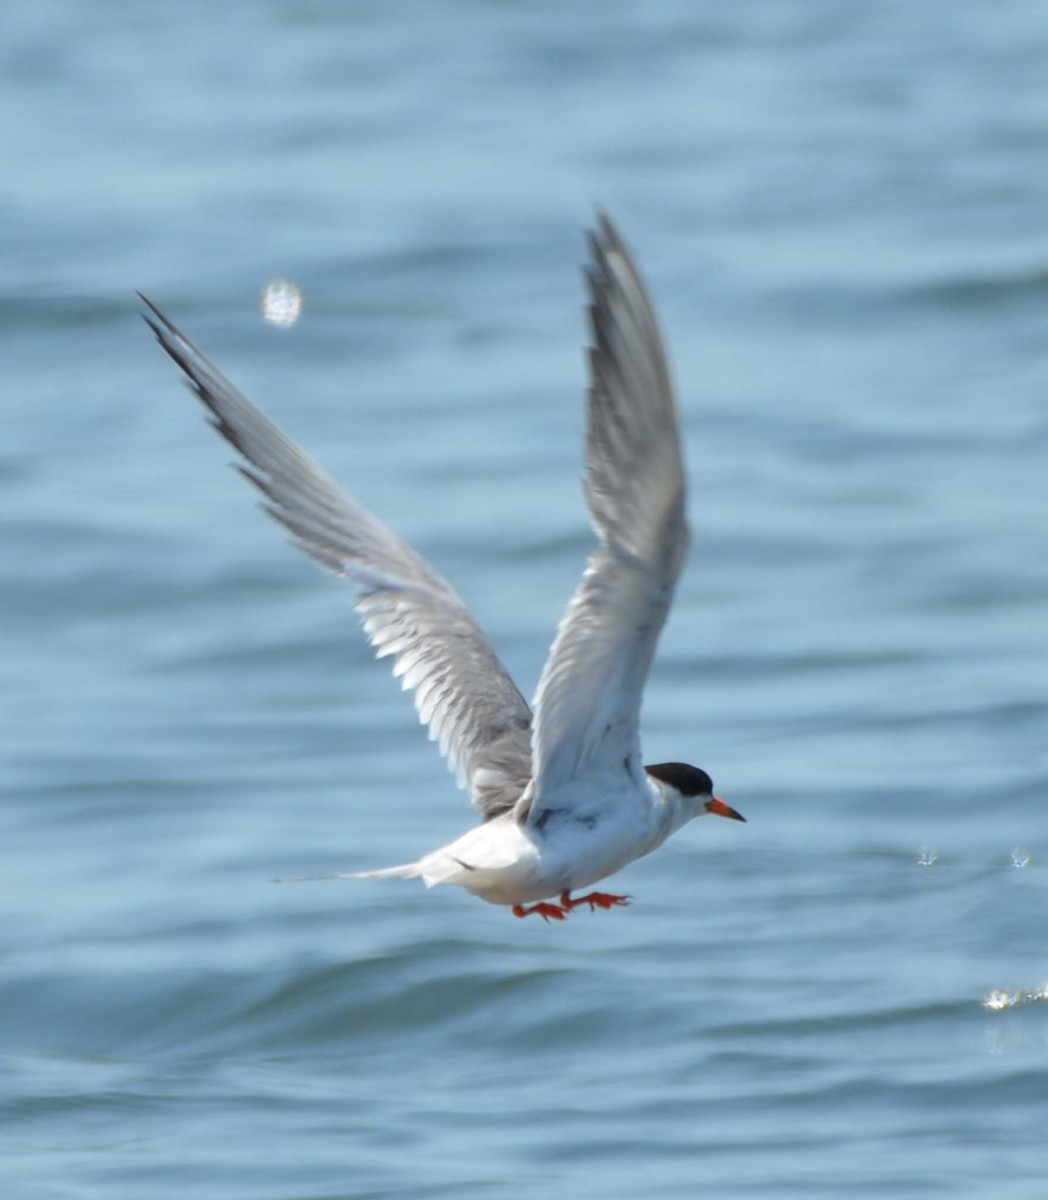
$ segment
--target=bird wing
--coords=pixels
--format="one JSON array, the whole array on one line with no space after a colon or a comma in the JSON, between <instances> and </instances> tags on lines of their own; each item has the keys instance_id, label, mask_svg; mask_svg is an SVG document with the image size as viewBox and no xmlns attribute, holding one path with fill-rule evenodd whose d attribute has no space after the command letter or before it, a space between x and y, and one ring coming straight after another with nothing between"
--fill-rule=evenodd
<instances>
[{"instance_id":1,"label":"bird wing","mask_svg":"<svg viewBox=\"0 0 1048 1200\"><path fill-rule=\"evenodd\" d=\"M685 484L673 387L653 309L636 267L611 221L602 214L597 232L590 237L591 264L587 271L591 340L584 493L598 542L560 626L537 689L532 736L534 787L528 819L534 823L543 810L543 798L573 781L616 771L642 778L638 714L645 680L686 554L689 537L685 514Z\"/></svg>"},{"instance_id":2,"label":"bird wing","mask_svg":"<svg viewBox=\"0 0 1048 1200\"><path fill-rule=\"evenodd\" d=\"M233 385L150 301L142 297L150 312L143 315L165 351L184 372L190 387L210 410L215 427L247 461L237 469L266 496L265 511L289 530L295 543L325 567L357 587L355 602L366 632L379 657L390 656L405 689L413 689L416 709L462 785L470 789L474 806L488 819L512 808L531 778L530 709L483 633L456 592L403 540L349 495Z\"/></svg>"}]
</instances>

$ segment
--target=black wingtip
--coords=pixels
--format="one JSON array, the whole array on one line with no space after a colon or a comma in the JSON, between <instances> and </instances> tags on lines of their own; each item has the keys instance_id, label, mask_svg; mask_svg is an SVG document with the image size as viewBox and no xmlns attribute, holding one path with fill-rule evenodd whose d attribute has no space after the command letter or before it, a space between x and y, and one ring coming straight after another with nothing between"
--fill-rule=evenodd
<instances>
[{"instance_id":1,"label":"black wingtip","mask_svg":"<svg viewBox=\"0 0 1048 1200\"><path fill-rule=\"evenodd\" d=\"M594 219L596 227L603 232L608 229L614 229L614 224L606 207L597 202L594 206Z\"/></svg>"},{"instance_id":2,"label":"black wingtip","mask_svg":"<svg viewBox=\"0 0 1048 1200\"><path fill-rule=\"evenodd\" d=\"M156 338L161 347L171 354L172 353L169 341L171 334L177 334L177 332L155 303L141 292L136 290L136 295L145 306L147 310L140 313L143 320Z\"/></svg>"},{"instance_id":3,"label":"black wingtip","mask_svg":"<svg viewBox=\"0 0 1048 1200\"><path fill-rule=\"evenodd\" d=\"M149 311L141 314L143 318L151 328L156 328L153 318L165 326L168 324L167 320L156 304L152 301L142 292L136 290L135 294L138 298L146 307Z\"/></svg>"},{"instance_id":4,"label":"black wingtip","mask_svg":"<svg viewBox=\"0 0 1048 1200\"><path fill-rule=\"evenodd\" d=\"M623 247L623 242L617 226L609 214L605 209L598 207L597 214L597 230L602 251L606 253L610 251L620 251Z\"/></svg>"}]
</instances>

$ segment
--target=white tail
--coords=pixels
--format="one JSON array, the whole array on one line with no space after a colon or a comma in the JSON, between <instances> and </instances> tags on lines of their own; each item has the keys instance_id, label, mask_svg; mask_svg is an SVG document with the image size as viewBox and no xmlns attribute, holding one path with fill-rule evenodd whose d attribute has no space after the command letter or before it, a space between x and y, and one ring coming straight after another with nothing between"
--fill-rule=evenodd
<instances>
[{"instance_id":1,"label":"white tail","mask_svg":"<svg viewBox=\"0 0 1048 1200\"><path fill-rule=\"evenodd\" d=\"M410 878L417 877L422 874L421 863L415 862L374 870L356 873L350 877L362 879L398 878Z\"/></svg>"},{"instance_id":2,"label":"white tail","mask_svg":"<svg viewBox=\"0 0 1048 1200\"><path fill-rule=\"evenodd\" d=\"M462 863L442 852L438 851L415 862L369 871L273 880L273 882L300 882L330 880L401 878L422 878L427 888L445 882L458 882L466 869Z\"/></svg>"},{"instance_id":3,"label":"white tail","mask_svg":"<svg viewBox=\"0 0 1048 1200\"><path fill-rule=\"evenodd\" d=\"M418 876L422 873L420 863L410 863L377 870L355 873L342 873L314 876L275 878L270 882L279 883L334 881L358 879L401 877L409 878Z\"/></svg>"},{"instance_id":4,"label":"white tail","mask_svg":"<svg viewBox=\"0 0 1048 1200\"><path fill-rule=\"evenodd\" d=\"M442 850L438 850L415 862L378 870L359 873L357 878L412 878L421 877L427 888L443 883L460 883L468 870L462 863Z\"/></svg>"}]
</instances>

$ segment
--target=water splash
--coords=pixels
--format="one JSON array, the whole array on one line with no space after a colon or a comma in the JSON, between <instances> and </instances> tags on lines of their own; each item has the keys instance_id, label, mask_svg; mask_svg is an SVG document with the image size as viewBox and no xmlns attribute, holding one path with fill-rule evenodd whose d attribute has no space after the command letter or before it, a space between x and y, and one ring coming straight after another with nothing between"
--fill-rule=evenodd
<instances>
[{"instance_id":1,"label":"water splash","mask_svg":"<svg viewBox=\"0 0 1048 1200\"><path fill-rule=\"evenodd\" d=\"M1011 862L1014 867L1019 868L1025 867L1030 862L1030 855L1025 849L1017 848L1011 853Z\"/></svg>"},{"instance_id":2,"label":"water splash","mask_svg":"<svg viewBox=\"0 0 1048 1200\"><path fill-rule=\"evenodd\" d=\"M283 327L289 327L298 320L302 309L302 295L300 290L292 281L282 278L277 278L268 282L263 289L261 300L261 308L264 319L272 324Z\"/></svg>"},{"instance_id":3,"label":"water splash","mask_svg":"<svg viewBox=\"0 0 1048 1200\"><path fill-rule=\"evenodd\" d=\"M1048 1001L1048 982L1035 989L997 989L989 993L982 1002L982 1007L995 1011L1000 1011L1031 1003L1042 1001Z\"/></svg>"},{"instance_id":4,"label":"water splash","mask_svg":"<svg viewBox=\"0 0 1048 1200\"><path fill-rule=\"evenodd\" d=\"M936 863L938 856L936 852L926 848L922 848L918 854L916 860L917 864L926 867L932 866Z\"/></svg>"}]
</instances>

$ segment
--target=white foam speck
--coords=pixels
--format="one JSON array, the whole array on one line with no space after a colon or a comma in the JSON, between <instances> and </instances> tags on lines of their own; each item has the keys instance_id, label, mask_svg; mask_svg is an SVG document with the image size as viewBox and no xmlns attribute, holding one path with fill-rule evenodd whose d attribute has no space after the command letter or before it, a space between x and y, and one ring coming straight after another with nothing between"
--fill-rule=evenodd
<instances>
[{"instance_id":1,"label":"white foam speck","mask_svg":"<svg viewBox=\"0 0 1048 1200\"><path fill-rule=\"evenodd\" d=\"M1048 982L1035 989L997 989L990 992L982 1002L983 1007L995 1011L1000 1011L1035 1002L1048 1000Z\"/></svg>"},{"instance_id":2,"label":"white foam speck","mask_svg":"<svg viewBox=\"0 0 1048 1200\"><path fill-rule=\"evenodd\" d=\"M268 281L262 292L261 307L264 319L275 325L285 327L293 325L299 318L302 308L302 297L300 289L290 280L279 278Z\"/></svg>"}]
</instances>

